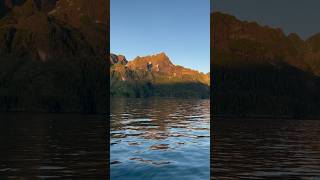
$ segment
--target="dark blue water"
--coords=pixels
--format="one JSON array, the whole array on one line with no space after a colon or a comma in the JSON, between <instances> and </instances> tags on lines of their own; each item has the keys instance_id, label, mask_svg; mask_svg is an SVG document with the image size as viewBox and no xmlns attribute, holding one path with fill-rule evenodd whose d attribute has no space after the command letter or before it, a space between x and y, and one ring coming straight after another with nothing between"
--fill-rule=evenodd
<instances>
[{"instance_id":1,"label":"dark blue water","mask_svg":"<svg viewBox=\"0 0 320 180\"><path fill-rule=\"evenodd\" d=\"M214 128L214 136L212 140L213 145L212 154L212 179L283 179L320 179L320 121L316 120L308 120L254 119L213 119L212 121Z\"/></svg>"},{"instance_id":2,"label":"dark blue water","mask_svg":"<svg viewBox=\"0 0 320 180\"><path fill-rule=\"evenodd\" d=\"M107 176L108 156L106 141L107 131L107 121L105 116L70 114L6 113L0 113L0 179L71 179L106 179Z\"/></svg>"},{"instance_id":3,"label":"dark blue water","mask_svg":"<svg viewBox=\"0 0 320 180\"><path fill-rule=\"evenodd\" d=\"M209 100L194 100L172 99L113 99L111 105L111 155L111 180L168 180L206 180L210 179L210 111Z\"/></svg>"}]
</instances>

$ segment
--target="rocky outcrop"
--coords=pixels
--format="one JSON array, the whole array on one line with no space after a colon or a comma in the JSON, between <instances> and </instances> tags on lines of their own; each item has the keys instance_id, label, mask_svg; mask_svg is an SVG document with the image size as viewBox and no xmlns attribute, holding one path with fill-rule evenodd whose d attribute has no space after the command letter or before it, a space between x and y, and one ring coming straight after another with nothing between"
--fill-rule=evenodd
<instances>
[{"instance_id":1,"label":"rocky outcrop","mask_svg":"<svg viewBox=\"0 0 320 180\"><path fill-rule=\"evenodd\" d=\"M120 55L110 54L110 64L112 65L117 64L121 64L126 65L128 62L125 57L126 56Z\"/></svg>"}]
</instances>

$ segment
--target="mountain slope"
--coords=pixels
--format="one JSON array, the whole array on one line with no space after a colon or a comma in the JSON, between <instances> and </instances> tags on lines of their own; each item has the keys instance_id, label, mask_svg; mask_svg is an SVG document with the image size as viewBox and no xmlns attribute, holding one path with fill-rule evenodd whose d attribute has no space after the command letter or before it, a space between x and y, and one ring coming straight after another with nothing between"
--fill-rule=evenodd
<instances>
[{"instance_id":1,"label":"mountain slope","mask_svg":"<svg viewBox=\"0 0 320 180\"><path fill-rule=\"evenodd\" d=\"M64 24L57 19L51 16L48 16L46 12L42 12L38 6L35 0L27 0L23 5L14 7L11 13L0 20L0 37L1 55L28 56L32 57L34 59L38 59L45 61L51 58L63 58L85 56L94 56L95 54L94 49L85 36L80 30L68 24ZM101 41L103 41L101 37Z\"/></svg>"},{"instance_id":2,"label":"mountain slope","mask_svg":"<svg viewBox=\"0 0 320 180\"><path fill-rule=\"evenodd\" d=\"M2 65L0 68L0 110L13 111L42 111L65 112L102 112L106 111L106 103L103 99L107 97L106 91L108 82L107 65L105 58L108 47L107 38L108 33L106 28L96 28L92 19L86 22L88 26L85 30L70 23L51 14L57 7L58 3L72 2L68 0L60 0L57 2L53 0L37 1L39 0L25 0L18 4L14 3L19 1L10 0L13 4L0 20L0 61ZM79 14L86 15L89 11L79 11ZM75 6L83 1L74 1ZM97 33L95 37L88 35L91 33ZM93 9L91 11L96 11L100 9ZM107 7L100 7L101 10Z\"/></svg>"},{"instance_id":3,"label":"mountain slope","mask_svg":"<svg viewBox=\"0 0 320 180\"><path fill-rule=\"evenodd\" d=\"M79 30L84 34L85 38L90 44L94 49L95 52L101 55L105 55L108 44L106 36L107 36L106 30L109 30L109 7L108 9L109 4L107 0L96 0L92 1L84 0L58 0L56 7L48 14L54 17L59 20L72 26Z\"/></svg>"},{"instance_id":4,"label":"mountain slope","mask_svg":"<svg viewBox=\"0 0 320 180\"><path fill-rule=\"evenodd\" d=\"M215 105L214 109L215 115L248 116L266 116L279 117L283 116L294 117L317 117L320 115L319 110L320 97L317 92L320 88L317 66L320 62L311 51L311 46L308 41L304 41L296 34L291 34L287 36L279 29L262 26L254 22L241 21L230 15L217 12L211 14L211 31L212 35L211 44L211 61L213 69L213 79L215 86L212 92L213 101ZM309 57L315 57L312 62Z\"/></svg>"},{"instance_id":5,"label":"mountain slope","mask_svg":"<svg viewBox=\"0 0 320 180\"><path fill-rule=\"evenodd\" d=\"M110 55L110 61L112 65L111 70L111 95L114 96L139 97L162 96L160 97L190 97L209 98L209 76L194 70L188 69L181 66L177 66L172 63L165 53L161 53L155 55L142 57L138 57L131 61L127 61L124 56Z\"/></svg>"}]
</instances>

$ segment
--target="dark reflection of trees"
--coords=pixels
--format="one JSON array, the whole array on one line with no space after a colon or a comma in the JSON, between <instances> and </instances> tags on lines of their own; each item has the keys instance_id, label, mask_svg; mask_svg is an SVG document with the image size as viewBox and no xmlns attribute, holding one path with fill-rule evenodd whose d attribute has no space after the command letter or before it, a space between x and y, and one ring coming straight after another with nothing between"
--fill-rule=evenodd
<instances>
[{"instance_id":1,"label":"dark reflection of trees","mask_svg":"<svg viewBox=\"0 0 320 180\"><path fill-rule=\"evenodd\" d=\"M111 99L111 113L113 116L111 122L111 131L123 130L132 128L139 131L144 133L141 137L148 139L163 139L167 138L170 134L170 128L182 128L189 129L193 128L191 125L194 119L195 118L191 116L202 116L209 113L209 100L185 99L169 99L152 98L148 99Z\"/></svg>"},{"instance_id":2,"label":"dark reflection of trees","mask_svg":"<svg viewBox=\"0 0 320 180\"><path fill-rule=\"evenodd\" d=\"M105 117L97 116L86 116L67 114L60 115L54 114L28 114L24 113L16 114L13 113L9 114L0 114L0 138L1 142L0 151L0 163L1 177L15 176L27 179L35 179L39 176L53 176L74 178L78 177L85 178L105 178L107 174L106 170L108 161L106 147L106 122Z\"/></svg>"}]
</instances>

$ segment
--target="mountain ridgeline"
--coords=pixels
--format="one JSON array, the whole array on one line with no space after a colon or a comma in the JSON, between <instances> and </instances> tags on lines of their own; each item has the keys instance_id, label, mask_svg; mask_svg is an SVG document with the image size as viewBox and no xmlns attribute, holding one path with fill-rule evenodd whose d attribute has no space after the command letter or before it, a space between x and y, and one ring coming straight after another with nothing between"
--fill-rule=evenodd
<instances>
[{"instance_id":1,"label":"mountain ridgeline","mask_svg":"<svg viewBox=\"0 0 320 180\"><path fill-rule=\"evenodd\" d=\"M56 112L79 112L88 113L105 112L107 107L105 100L107 97L108 80L106 55L109 45L107 36L109 23L107 20L109 8L109 3L105 0L97 0L93 1L83 0L5 0L0 2L0 111L33 111Z\"/></svg>"},{"instance_id":2,"label":"mountain ridgeline","mask_svg":"<svg viewBox=\"0 0 320 180\"><path fill-rule=\"evenodd\" d=\"M294 33L287 35L279 28L273 28L266 26L262 26L255 22L242 21L233 16L219 12L215 12L211 14L211 58L214 86L211 93L214 105L214 115L220 116L255 117L279 117L302 118L320 118L320 34L317 34L305 40L301 39L298 35Z\"/></svg>"},{"instance_id":3,"label":"mountain ridgeline","mask_svg":"<svg viewBox=\"0 0 320 180\"><path fill-rule=\"evenodd\" d=\"M205 74L197 71L185 68L181 66L174 65L170 60L165 53L160 53L152 56L138 57L131 61L127 61L124 56L111 54L110 59L111 66L110 77L111 97L133 97L137 98L142 97L169 97L192 98L209 98L210 91L209 86L209 74Z\"/></svg>"}]
</instances>

